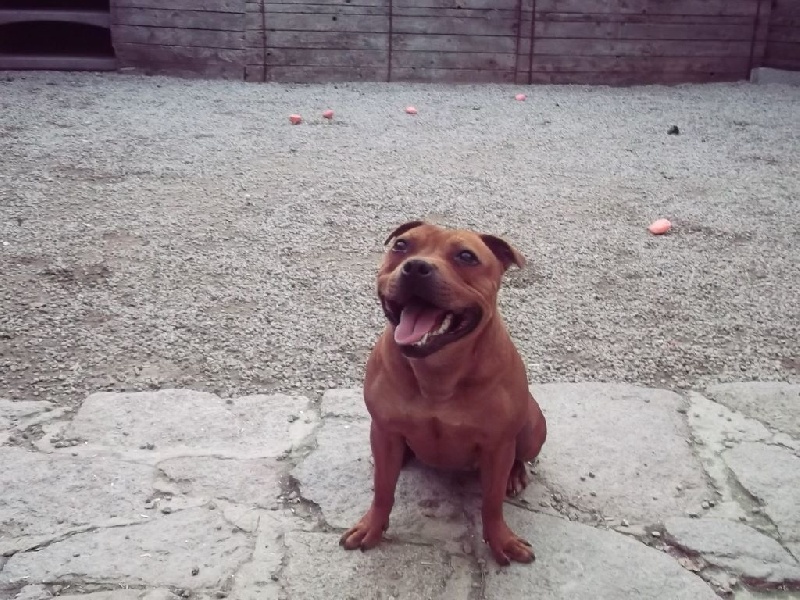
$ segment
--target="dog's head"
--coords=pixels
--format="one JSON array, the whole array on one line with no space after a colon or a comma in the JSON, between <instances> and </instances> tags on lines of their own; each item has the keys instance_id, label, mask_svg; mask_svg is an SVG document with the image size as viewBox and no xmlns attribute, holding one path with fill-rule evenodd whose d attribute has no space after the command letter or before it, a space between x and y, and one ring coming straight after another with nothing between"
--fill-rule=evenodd
<instances>
[{"instance_id":1,"label":"dog's head","mask_svg":"<svg viewBox=\"0 0 800 600\"><path fill-rule=\"evenodd\" d=\"M505 241L494 236L463 230L447 229L420 221L411 221L395 229L385 241L388 248L378 273L377 286L384 313L394 329L394 339L406 357L423 358L470 337L492 318L496 310L497 296L503 274L512 264L522 268L526 262L523 256Z\"/></svg>"}]
</instances>

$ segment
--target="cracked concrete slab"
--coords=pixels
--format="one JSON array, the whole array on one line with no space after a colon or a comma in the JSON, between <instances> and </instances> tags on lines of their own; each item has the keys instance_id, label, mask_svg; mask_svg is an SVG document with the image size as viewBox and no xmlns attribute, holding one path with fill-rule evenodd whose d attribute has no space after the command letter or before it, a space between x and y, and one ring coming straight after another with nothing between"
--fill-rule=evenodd
<instances>
[{"instance_id":1,"label":"cracked concrete slab","mask_svg":"<svg viewBox=\"0 0 800 600\"><path fill-rule=\"evenodd\" d=\"M252 542L246 534L223 519L219 511L202 508L193 508L167 515L158 516L140 525L105 528L73 535L32 552L20 552L11 557L0 574L0 589L36 582L56 583L77 580L84 582L114 582L124 585L194 589L222 587L241 565L252 555Z\"/></svg>"},{"instance_id":2,"label":"cracked concrete slab","mask_svg":"<svg viewBox=\"0 0 800 600\"><path fill-rule=\"evenodd\" d=\"M792 553L800 552L796 511L787 490L800 489L796 439L694 392L687 401L670 392L613 384L552 384L533 388L550 421L549 439L527 492L505 508L511 526L535 543L537 563L498 569L480 541L478 474L431 470L413 462L402 473L386 542L366 554L345 552L337 544L341 530L351 526L370 505L372 482L369 421L360 390L330 390L317 408L303 398L256 396L226 400L187 390L91 396L71 421L50 418L43 430L54 432L38 442L39 452L0 446L0 481L0 550L0 599L9 600L20 589L33 600L43 600L55 592L75 600L166 600L184 592L199 600L255 600L344 597L379 598L516 599L535 596L546 600L600 597L645 600L714 598L712 585L723 591L732 576L795 585ZM705 582L663 551L671 548L650 534L662 519L678 545L703 554ZM55 414L37 405L33 413L6 419L0 433ZM705 531L710 515L746 518L756 531L734 519ZM703 519L681 519L688 508L705 515ZM297 479L299 498L287 473Z\"/></svg>"},{"instance_id":3,"label":"cracked concrete slab","mask_svg":"<svg viewBox=\"0 0 800 600\"><path fill-rule=\"evenodd\" d=\"M369 507L372 499L372 465L369 438L370 422L364 418L354 421L330 417L317 433L317 448L294 470L293 476L299 481L301 496L318 504L328 524L334 527L345 529L353 525ZM396 498L387 535L407 539L419 538L430 540L455 539L466 533L468 525L463 509L461 496L465 491L458 474L430 470L413 462L402 471L397 487Z\"/></svg>"},{"instance_id":4,"label":"cracked concrete slab","mask_svg":"<svg viewBox=\"0 0 800 600\"><path fill-rule=\"evenodd\" d=\"M520 568L502 569L490 568L486 576L486 600L506 600L510 598L546 598L550 600L595 600L599 598L619 600L635 600L665 598L672 600L718 600L716 594L700 578L679 566L677 562L665 554L622 535L546 515L537 514L511 507L507 512L509 526L533 544L537 558L533 564Z\"/></svg>"},{"instance_id":5,"label":"cracked concrete slab","mask_svg":"<svg viewBox=\"0 0 800 600\"><path fill-rule=\"evenodd\" d=\"M88 527L141 521L144 503L150 491L152 469L146 466L106 457L89 461L66 455L43 454L13 447L0 447L0 487L2 494L0 505L0 554L6 554L33 546Z\"/></svg>"},{"instance_id":6,"label":"cracked concrete slab","mask_svg":"<svg viewBox=\"0 0 800 600\"><path fill-rule=\"evenodd\" d=\"M338 547L338 534L316 533L290 533L286 535L288 558L283 574L288 597L306 600L329 600L333 597L345 599L368 598L387 600L428 600L435 598L442 600L467 600L466 592L471 588L472 577L461 560L452 558L436 548L422 545L411 545L386 542L367 552L347 552Z\"/></svg>"},{"instance_id":7,"label":"cracked concrete slab","mask_svg":"<svg viewBox=\"0 0 800 600\"><path fill-rule=\"evenodd\" d=\"M198 498L223 500L263 508L274 508L278 506L278 497L281 491L281 480L286 474L285 462L272 459L237 459L214 457L194 456L167 459L157 464L158 475L153 487L159 492Z\"/></svg>"},{"instance_id":8,"label":"cracked concrete slab","mask_svg":"<svg viewBox=\"0 0 800 600\"><path fill-rule=\"evenodd\" d=\"M725 569L752 582L776 584L800 584L800 565L777 541L742 523L724 519L710 518L697 519L682 517L668 519L665 523L665 531L671 542L688 552L699 555L708 563Z\"/></svg>"},{"instance_id":9,"label":"cracked concrete slab","mask_svg":"<svg viewBox=\"0 0 800 600\"><path fill-rule=\"evenodd\" d=\"M355 388L350 388L346 389L339 389L329 390L325 392L321 401L321 415L323 418L332 417L341 417L359 419L369 419L370 417L363 399L363 393L361 389Z\"/></svg>"},{"instance_id":10,"label":"cracked concrete slab","mask_svg":"<svg viewBox=\"0 0 800 600\"><path fill-rule=\"evenodd\" d=\"M800 384L795 384L784 382L739 382L715 385L707 388L706 393L709 398L730 408L762 422L771 428L788 434L800 439Z\"/></svg>"},{"instance_id":11,"label":"cracked concrete slab","mask_svg":"<svg viewBox=\"0 0 800 600\"><path fill-rule=\"evenodd\" d=\"M25 421L37 415L46 411L50 411L54 408L51 403L43 401L12 401L4 398L0 398L0 446L11 438L11 429L16 426L20 425L20 421Z\"/></svg>"},{"instance_id":12,"label":"cracked concrete slab","mask_svg":"<svg viewBox=\"0 0 800 600\"><path fill-rule=\"evenodd\" d=\"M800 458L787 448L755 442L745 442L721 454L723 458L741 485L754 497L763 503L763 511L776 526L784 542L794 545L800 543L800 503L797 492L800 488Z\"/></svg>"},{"instance_id":13,"label":"cracked concrete slab","mask_svg":"<svg viewBox=\"0 0 800 600\"><path fill-rule=\"evenodd\" d=\"M540 456L537 472L548 487L586 511L595 511L606 517L640 523L649 523L684 514L687 509L697 507L711 495L702 466L689 445L690 434L682 412L686 408L681 397L669 391L637 387L632 385L587 383L583 384L552 384L533 386L532 392L542 408L548 421L548 439Z\"/></svg>"},{"instance_id":14,"label":"cracked concrete slab","mask_svg":"<svg viewBox=\"0 0 800 600\"><path fill-rule=\"evenodd\" d=\"M97 393L87 398L64 434L67 438L85 440L91 449L103 448L116 452L132 451L140 457L153 456L154 461L167 456L209 454L240 458L277 457L300 445L313 430L316 423L316 415L307 398L282 395L255 395L224 400L215 395L191 390L161 390L135 393ZM145 453L150 447L157 452Z\"/></svg>"},{"instance_id":15,"label":"cracked concrete slab","mask_svg":"<svg viewBox=\"0 0 800 600\"><path fill-rule=\"evenodd\" d=\"M144 590L121 589L121 590L102 591L76 595L70 594L58 594L59 600L177 600L181 597L166 589Z\"/></svg>"},{"instance_id":16,"label":"cracked concrete slab","mask_svg":"<svg viewBox=\"0 0 800 600\"><path fill-rule=\"evenodd\" d=\"M283 565L285 550L284 537L287 531L293 527L298 527L291 517L262 511L259 516L254 552L250 560L241 567L234 578L231 592L229 596L229 600L283 600L283 590L280 581L279 575Z\"/></svg>"}]
</instances>

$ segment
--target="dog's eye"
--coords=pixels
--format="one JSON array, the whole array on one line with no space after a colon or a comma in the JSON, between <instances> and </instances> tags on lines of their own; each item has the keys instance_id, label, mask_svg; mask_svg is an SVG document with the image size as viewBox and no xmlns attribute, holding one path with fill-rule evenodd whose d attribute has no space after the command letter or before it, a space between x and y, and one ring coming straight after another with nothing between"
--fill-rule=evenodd
<instances>
[{"instance_id":1,"label":"dog's eye","mask_svg":"<svg viewBox=\"0 0 800 600\"><path fill-rule=\"evenodd\" d=\"M397 239L393 245L392 250L395 252L406 252L408 248L408 242L403 239Z\"/></svg>"},{"instance_id":2,"label":"dog's eye","mask_svg":"<svg viewBox=\"0 0 800 600\"><path fill-rule=\"evenodd\" d=\"M458 260L463 263L469 265L476 265L480 263L476 255L471 250L461 250L457 255Z\"/></svg>"}]
</instances>

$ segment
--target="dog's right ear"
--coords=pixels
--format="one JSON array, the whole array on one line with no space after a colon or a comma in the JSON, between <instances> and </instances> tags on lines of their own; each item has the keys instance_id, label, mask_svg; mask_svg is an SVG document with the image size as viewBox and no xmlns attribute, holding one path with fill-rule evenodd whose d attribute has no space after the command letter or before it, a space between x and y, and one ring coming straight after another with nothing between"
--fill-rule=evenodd
<instances>
[{"instance_id":1,"label":"dog's right ear","mask_svg":"<svg viewBox=\"0 0 800 600\"><path fill-rule=\"evenodd\" d=\"M385 240L384 245L386 245L393 239L414 228L421 226L425 224L425 222L420 220L416 220L414 221L410 221L403 224L396 228Z\"/></svg>"}]
</instances>

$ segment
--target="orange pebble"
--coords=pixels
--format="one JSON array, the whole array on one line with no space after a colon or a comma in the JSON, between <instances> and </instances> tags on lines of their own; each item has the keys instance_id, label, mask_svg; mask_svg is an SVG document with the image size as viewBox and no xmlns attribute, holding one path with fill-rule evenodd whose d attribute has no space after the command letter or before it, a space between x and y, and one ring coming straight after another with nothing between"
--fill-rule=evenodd
<instances>
[{"instance_id":1,"label":"orange pebble","mask_svg":"<svg viewBox=\"0 0 800 600\"><path fill-rule=\"evenodd\" d=\"M302 123L302 119L301 115L295 114L293 114L289 116L290 123L294 125L298 125L298 124Z\"/></svg>"},{"instance_id":2,"label":"orange pebble","mask_svg":"<svg viewBox=\"0 0 800 600\"><path fill-rule=\"evenodd\" d=\"M334 110L325 110L322 114L323 118L328 119L333 119L334 114Z\"/></svg>"},{"instance_id":3,"label":"orange pebble","mask_svg":"<svg viewBox=\"0 0 800 600\"><path fill-rule=\"evenodd\" d=\"M660 219L653 222L648 228L649 232L655 235L661 235L671 231L672 225L670 221L666 219Z\"/></svg>"},{"instance_id":4,"label":"orange pebble","mask_svg":"<svg viewBox=\"0 0 800 600\"><path fill-rule=\"evenodd\" d=\"M417 114L417 110L416 108L412 106L408 106L405 110L406 113L410 115L415 115Z\"/></svg>"},{"instance_id":5,"label":"orange pebble","mask_svg":"<svg viewBox=\"0 0 800 600\"><path fill-rule=\"evenodd\" d=\"M515 99L518 101L525 101L527 98L528 97L524 94L520 93L515 96Z\"/></svg>"}]
</instances>

